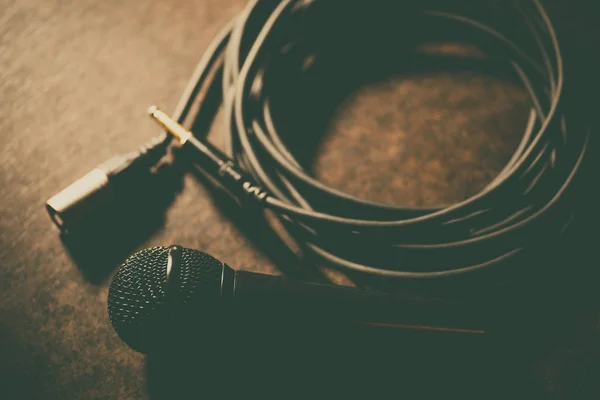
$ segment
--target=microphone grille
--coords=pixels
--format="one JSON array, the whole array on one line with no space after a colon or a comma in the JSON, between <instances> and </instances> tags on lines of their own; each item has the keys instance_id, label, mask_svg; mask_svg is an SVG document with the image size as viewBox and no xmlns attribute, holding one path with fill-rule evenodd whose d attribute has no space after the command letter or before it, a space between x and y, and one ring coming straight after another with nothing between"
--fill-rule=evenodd
<instances>
[{"instance_id":1,"label":"microphone grille","mask_svg":"<svg viewBox=\"0 0 600 400\"><path fill-rule=\"evenodd\" d=\"M179 283L179 295L182 302L186 304L197 302L200 297L203 300L215 300L220 297L221 291L221 282L223 271L223 263L211 256L201 251L185 248L183 248Z\"/></svg>"},{"instance_id":2,"label":"microphone grille","mask_svg":"<svg viewBox=\"0 0 600 400\"><path fill-rule=\"evenodd\" d=\"M177 278L170 282L167 290L167 269L170 247L155 247L140 251L127 259L118 270L110 286L108 297L108 311L111 322L118 335L131 347L142 352L147 352L159 335L158 331L168 325L168 315L182 310L181 305L194 305L193 309L200 312L203 307L210 307L220 296L223 263L207 254L196 250L182 248L180 264L177 269Z\"/></svg>"},{"instance_id":3,"label":"microphone grille","mask_svg":"<svg viewBox=\"0 0 600 400\"><path fill-rule=\"evenodd\" d=\"M120 337L134 349L139 350L145 348L151 332L146 331L154 325L153 320L165 302L165 293L169 247L155 247L142 250L129 257L118 270L111 284L108 295L108 309L109 317L114 328Z\"/></svg>"}]
</instances>

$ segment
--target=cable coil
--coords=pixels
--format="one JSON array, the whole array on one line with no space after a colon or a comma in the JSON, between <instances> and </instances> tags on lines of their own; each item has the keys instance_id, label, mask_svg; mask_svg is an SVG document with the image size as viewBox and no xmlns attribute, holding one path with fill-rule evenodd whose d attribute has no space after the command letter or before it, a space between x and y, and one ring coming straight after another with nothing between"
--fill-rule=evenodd
<instances>
[{"instance_id":1,"label":"cable coil","mask_svg":"<svg viewBox=\"0 0 600 400\"><path fill-rule=\"evenodd\" d=\"M276 214L289 234L319 263L385 277L419 279L455 276L504 265L531 245L557 235L570 219L572 210L564 204L565 193L583 158L588 143L588 131L567 129L568 122L563 105L563 62L555 31L546 13L537 0L460 2L431 0L391 6L389 2L338 2L290 0L275 2L253 0L215 39L199 64L173 116L179 122L188 126L199 97L209 86L220 90L225 114L228 139L227 153L271 194L264 201L264 207ZM455 204L424 208L385 205L357 198L324 185L300 164L286 145L285 133L277 130L271 102L280 82L304 73L302 63L308 56L328 58L326 53L352 44L339 42L347 35L362 35L364 27L357 26L354 33L337 29L338 23L350 28L369 14L383 26L372 35L384 34L392 29L405 30L415 18L443 23L464 30L462 38L496 59L501 56L520 80L530 99L532 106L527 126L516 152L496 178L476 195ZM336 26L336 32L327 32L328 26ZM404 39L417 34L405 31ZM401 36L385 39L400 42Z\"/></svg>"}]
</instances>

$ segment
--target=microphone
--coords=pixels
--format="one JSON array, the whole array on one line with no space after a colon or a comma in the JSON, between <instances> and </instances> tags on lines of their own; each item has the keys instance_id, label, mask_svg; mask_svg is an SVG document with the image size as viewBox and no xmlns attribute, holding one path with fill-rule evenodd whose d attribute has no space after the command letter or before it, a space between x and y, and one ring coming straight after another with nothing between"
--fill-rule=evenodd
<instances>
[{"instance_id":1,"label":"microphone","mask_svg":"<svg viewBox=\"0 0 600 400\"><path fill-rule=\"evenodd\" d=\"M390 293L294 280L287 278L233 269L222 262L203 252L177 246L147 248L129 257L117 271L110 286L108 297L108 312L113 327L123 341L136 351L150 353L167 343L177 340L194 327L206 330L236 322L246 321L252 326L265 323L284 324L301 322L302 326L357 326L387 329L413 329L482 335L485 331L478 311L474 306L454 301L421 297L400 293Z\"/></svg>"}]
</instances>

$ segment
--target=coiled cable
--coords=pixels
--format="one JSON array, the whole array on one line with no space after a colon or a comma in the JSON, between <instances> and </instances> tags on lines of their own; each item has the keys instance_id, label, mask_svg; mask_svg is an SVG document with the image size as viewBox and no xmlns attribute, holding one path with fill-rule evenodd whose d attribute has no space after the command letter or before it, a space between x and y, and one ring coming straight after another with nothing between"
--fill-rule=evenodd
<instances>
[{"instance_id":1,"label":"coiled cable","mask_svg":"<svg viewBox=\"0 0 600 400\"><path fill-rule=\"evenodd\" d=\"M573 211L566 200L566 194L586 151L589 131L572 127L564 107L564 67L557 36L546 12L538 1L488 1L470 2L428 0L401 5L385 1L363 2L285 0L278 2L252 0L249 5L224 28L209 47L193 75L173 116L180 123L189 126L195 117L200 96L219 84L226 122L227 154L271 194L265 198L264 207L276 215L289 235L319 263L351 271L392 278L415 279L433 279L470 274L511 264L526 249L558 235L571 219ZM476 195L457 203L432 207L389 206L358 198L329 187L315 178L294 156L286 144L286 132L278 130L272 102L283 81L296 79L307 70L304 63L308 57L317 61L336 58L336 50L350 48L352 40L367 35L359 21L371 18L380 26L368 36L384 35L391 44L428 32L408 32L409 21L419 18L460 28L463 40L511 67L529 96L532 107L524 134L516 151L499 175ZM367 56L357 53L352 56L360 59ZM199 136L206 132L193 132Z\"/></svg>"}]
</instances>

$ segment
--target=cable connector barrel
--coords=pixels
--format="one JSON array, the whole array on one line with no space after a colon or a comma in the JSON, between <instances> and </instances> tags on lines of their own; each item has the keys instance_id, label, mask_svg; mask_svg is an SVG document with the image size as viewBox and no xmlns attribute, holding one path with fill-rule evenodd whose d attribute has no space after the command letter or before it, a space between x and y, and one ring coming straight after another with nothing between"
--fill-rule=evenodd
<instances>
[{"instance_id":1,"label":"cable connector barrel","mask_svg":"<svg viewBox=\"0 0 600 400\"><path fill-rule=\"evenodd\" d=\"M148 110L150 116L173 136L179 140L181 148L191 153L193 161L207 173L212 177L225 189L235 197L239 199L245 198L259 204L264 203L269 193L256 183L252 176L244 171L229 157L206 140L201 140L193 135L193 134L155 106L151 106Z\"/></svg>"},{"instance_id":2,"label":"cable connector barrel","mask_svg":"<svg viewBox=\"0 0 600 400\"><path fill-rule=\"evenodd\" d=\"M123 192L133 187L140 174L148 173L153 166L157 164L165 154L171 139L167 134L146 143L139 151L113 157L91 171L48 200L46 204L46 208L51 218L61 231L65 232L74 227L78 226L111 203Z\"/></svg>"}]
</instances>

